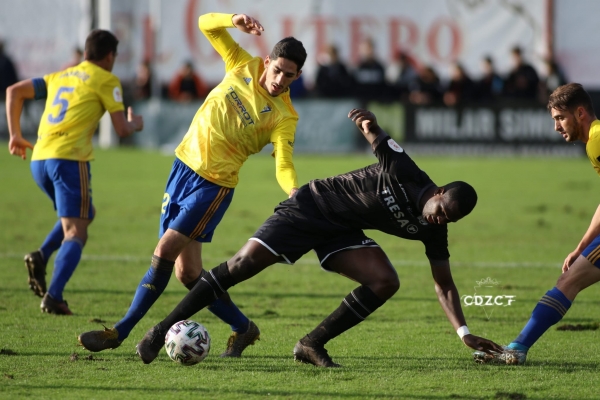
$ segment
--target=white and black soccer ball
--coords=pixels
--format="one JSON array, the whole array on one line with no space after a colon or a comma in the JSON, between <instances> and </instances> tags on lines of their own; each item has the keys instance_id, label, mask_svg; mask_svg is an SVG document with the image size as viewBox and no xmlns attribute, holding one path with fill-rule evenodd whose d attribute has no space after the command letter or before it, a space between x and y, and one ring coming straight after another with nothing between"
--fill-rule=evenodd
<instances>
[{"instance_id":1,"label":"white and black soccer ball","mask_svg":"<svg viewBox=\"0 0 600 400\"><path fill-rule=\"evenodd\" d=\"M172 360L183 365L194 365L202 361L209 353L211 341L209 334L205 327L201 324L197 322L189 320L184 320L176 323L171 327L167 333L165 340L165 348L167 353Z\"/></svg>"}]
</instances>

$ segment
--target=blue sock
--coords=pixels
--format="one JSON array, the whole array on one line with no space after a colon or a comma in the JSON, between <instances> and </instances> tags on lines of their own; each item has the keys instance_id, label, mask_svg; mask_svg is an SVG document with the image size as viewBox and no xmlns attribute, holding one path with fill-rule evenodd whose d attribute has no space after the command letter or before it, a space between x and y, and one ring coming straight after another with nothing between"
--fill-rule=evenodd
<instances>
[{"instance_id":1,"label":"blue sock","mask_svg":"<svg viewBox=\"0 0 600 400\"><path fill-rule=\"evenodd\" d=\"M158 257L154 256L152 261L152 265L140 282L137 289L132 302L125 317L113 326L118 330L118 340L122 341L128 337L131 331L147 312L159 297L167 286L173 271L174 262L162 259Z\"/></svg>"},{"instance_id":2,"label":"blue sock","mask_svg":"<svg viewBox=\"0 0 600 400\"><path fill-rule=\"evenodd\" d=\"M242 334L248 330L249 324L249 320L230 299L226 300L216 299L207 309L216 316L231 326L231 329L235 332Z\"/></svg>"},{"instance_id":3,"label":"blue sock","mask_svg":"<svg viewBox=\"0 0 600 400\"><path fill-rule=\"evenodd\" d=\"M50 233L48 234L39 250L42 254L45 262L47 263L53 253L60 248L62 242L64 238L64 233L61 220L59 219L54 226Z\"/></svg>"},{"instance_id":4,"label":"blue sock","mask_svg":"<svg viewBox=\"0 0 600 400\"><path fill-rule=\"evenodd\" d=\"M64 241L60 247L55 260L53 274L48 293L52 298L59 302L64 301L62 296L64 288L75 270L81 258L83 247L83 243L77 238L71 238Z\"/></svg>"},{"instance_id":5,"label":"blue sock","mask_svg":"<svg viewBox=\"0 0 600 400\"><path fill-rule=\"evenodd\" d=\"M519 335L508 347L520 350L526 351L553 325L559 322L564 316L572 304L558 288L554 287L545 294L536 305L528 322Z\"/></svg>"}]
</instances>

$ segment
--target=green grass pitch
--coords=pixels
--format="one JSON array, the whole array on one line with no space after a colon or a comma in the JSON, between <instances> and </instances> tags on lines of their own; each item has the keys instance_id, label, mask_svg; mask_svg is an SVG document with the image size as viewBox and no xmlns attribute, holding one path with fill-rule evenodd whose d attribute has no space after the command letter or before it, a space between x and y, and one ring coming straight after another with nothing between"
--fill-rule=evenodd
<instances>
[{"instance_id":1,"label":"green grass pitch","mask_svg":"<svg viewBox=\"0 0 600 400\"><path fill-rule=\"evenodd\" d=\"M277 264L254 278L231 289L232 298L261 329L261 340L239 359L220 359L230 330L205 309L192 318L205 325L212 336L212 352L202 363L188 368L172 362L163 350L154 363L145 366L135 354L135 344L151 326L164 317L187 292L174 278L158 301L119 349L91 354L77 345L77 334L117 322L126 312L138 282L147 269L157 238L158 221L164 186L174 157L130 149L98 151L92 164L93 196L97 212L81 262L64 293L75 316L59 317L40 313L39 300L27 287L27 275L21 257L39 246L56 219L52 206L31 179L28 163L8 154L5 142L0 162L0 398L89 399L207 398L340 399L598 399L598 369L600 365L599 330L563 331L552 328L532 349L525 367L505 367L473 364L470 350L461 343L438 304L422 244L374 232L370 234L388 254L401 278L401 291L363 323L328 344L329 353L344 368L329 370L293 362L293 344L330 313L356 284L342 277L321 271L314 255L309 253L294 266ZM556 283L564 257L574 248L585 231L600 199L600 181L586 159L413 157L438 185L454 180L469 181L479 192L479 203L471 215L450 227L450 249L454 278L462 295L516 296L511 306L463 306L471 332L505 344L517 335L538 299ZM212 268L235 253L285 196L276 183L273 158L261 155L251 157L244 166L232 205L215 234L213 243L203 246L205 268ZM358 168L375 161L373 155L335 156L298 156L294 158L301 183ZM597 327L600 296L597 285L581 293L562 323ZM488 277L496 283L488 286L476 283Z\"/></svg>"}]
</instances>

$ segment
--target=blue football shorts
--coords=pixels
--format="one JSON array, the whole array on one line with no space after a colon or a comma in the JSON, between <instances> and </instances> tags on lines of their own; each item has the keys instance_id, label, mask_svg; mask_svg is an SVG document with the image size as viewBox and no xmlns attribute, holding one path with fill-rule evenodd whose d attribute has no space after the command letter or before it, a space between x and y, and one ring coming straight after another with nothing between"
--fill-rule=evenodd
<instances>
[{"instance_id":1,"label":"blue football shorts","mask_svg":"<svg viewBox=\"0 0 600 400\"><path fill-rule=\"evenodd\" d=\"M46 160L36 160L31 162L30 167L33 177L38 186L48 195L52 201L59 217L72 217L86 219L93 219L93 213L91 181L90 163L70 160L56 159L48 159Z\"/></svg>"},{"instance_id":2,"label":"blue football shorts","mask_svg":"<svg viewBox=\"0 0 600 400\"><path fill-rule=\"evenodd\" d=\"M600 269L600 235L598 235L592 242L591 244L587 246L581 254L583 256L594 265Z\"/></svg>"},{"instance_id":3,"label":"blue football shorts","mask_svg":"<svg viewBox=\"0 0 600 400\"><path fill-rule=\"evenodd\" d=\"M298 191L295 196L282 202L277 206L273 215L267 219L249 240L256 241L260 243L275 255L280 257L288 264L293 264L305 254L311 250L315 251L323 269L327 270L326 262L329 257L337 252L367 247L380 247L373 239L367 237L362 230L343 227L332 223L324 217L313 198L308 185L304 185Z\"/></svg>"},{"instance_id":4,"label":"blue football shorts","mask_svg":"<svg viewBox=\"0 0 600 400\"><path fill-rule=\"evenodd\" d=\"M176 157L172 167L163 198L159 231L159 238L163 236L167 229L171 229L183 234L199 242L211 242L215 229L222 219L232 200L234 189L217 185L201 177Z\"/></svg>"}]
</instances>

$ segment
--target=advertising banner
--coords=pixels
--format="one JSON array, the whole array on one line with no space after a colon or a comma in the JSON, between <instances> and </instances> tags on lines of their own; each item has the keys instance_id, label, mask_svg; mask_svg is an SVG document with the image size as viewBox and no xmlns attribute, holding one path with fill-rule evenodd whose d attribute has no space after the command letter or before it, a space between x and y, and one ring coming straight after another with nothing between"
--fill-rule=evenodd
<instances>
[{"instance_id":1,"label":"advertising banner","mask_svg":"<svg viewBox=\"0 0 600 400\"><path fill-rule=\"evenodd\" d=\"M431 153L482 154L488 153L514 155L523 154L547 154L571 156L579 156L585 153L582 145L565 144L563 137L554 130L554 123L545 107L533 105L504 105L478 106L457 108L441 107L419 107L409 106L405 107L405 125L404 138L408 148Z\"/></svg>"}]
</instances>

